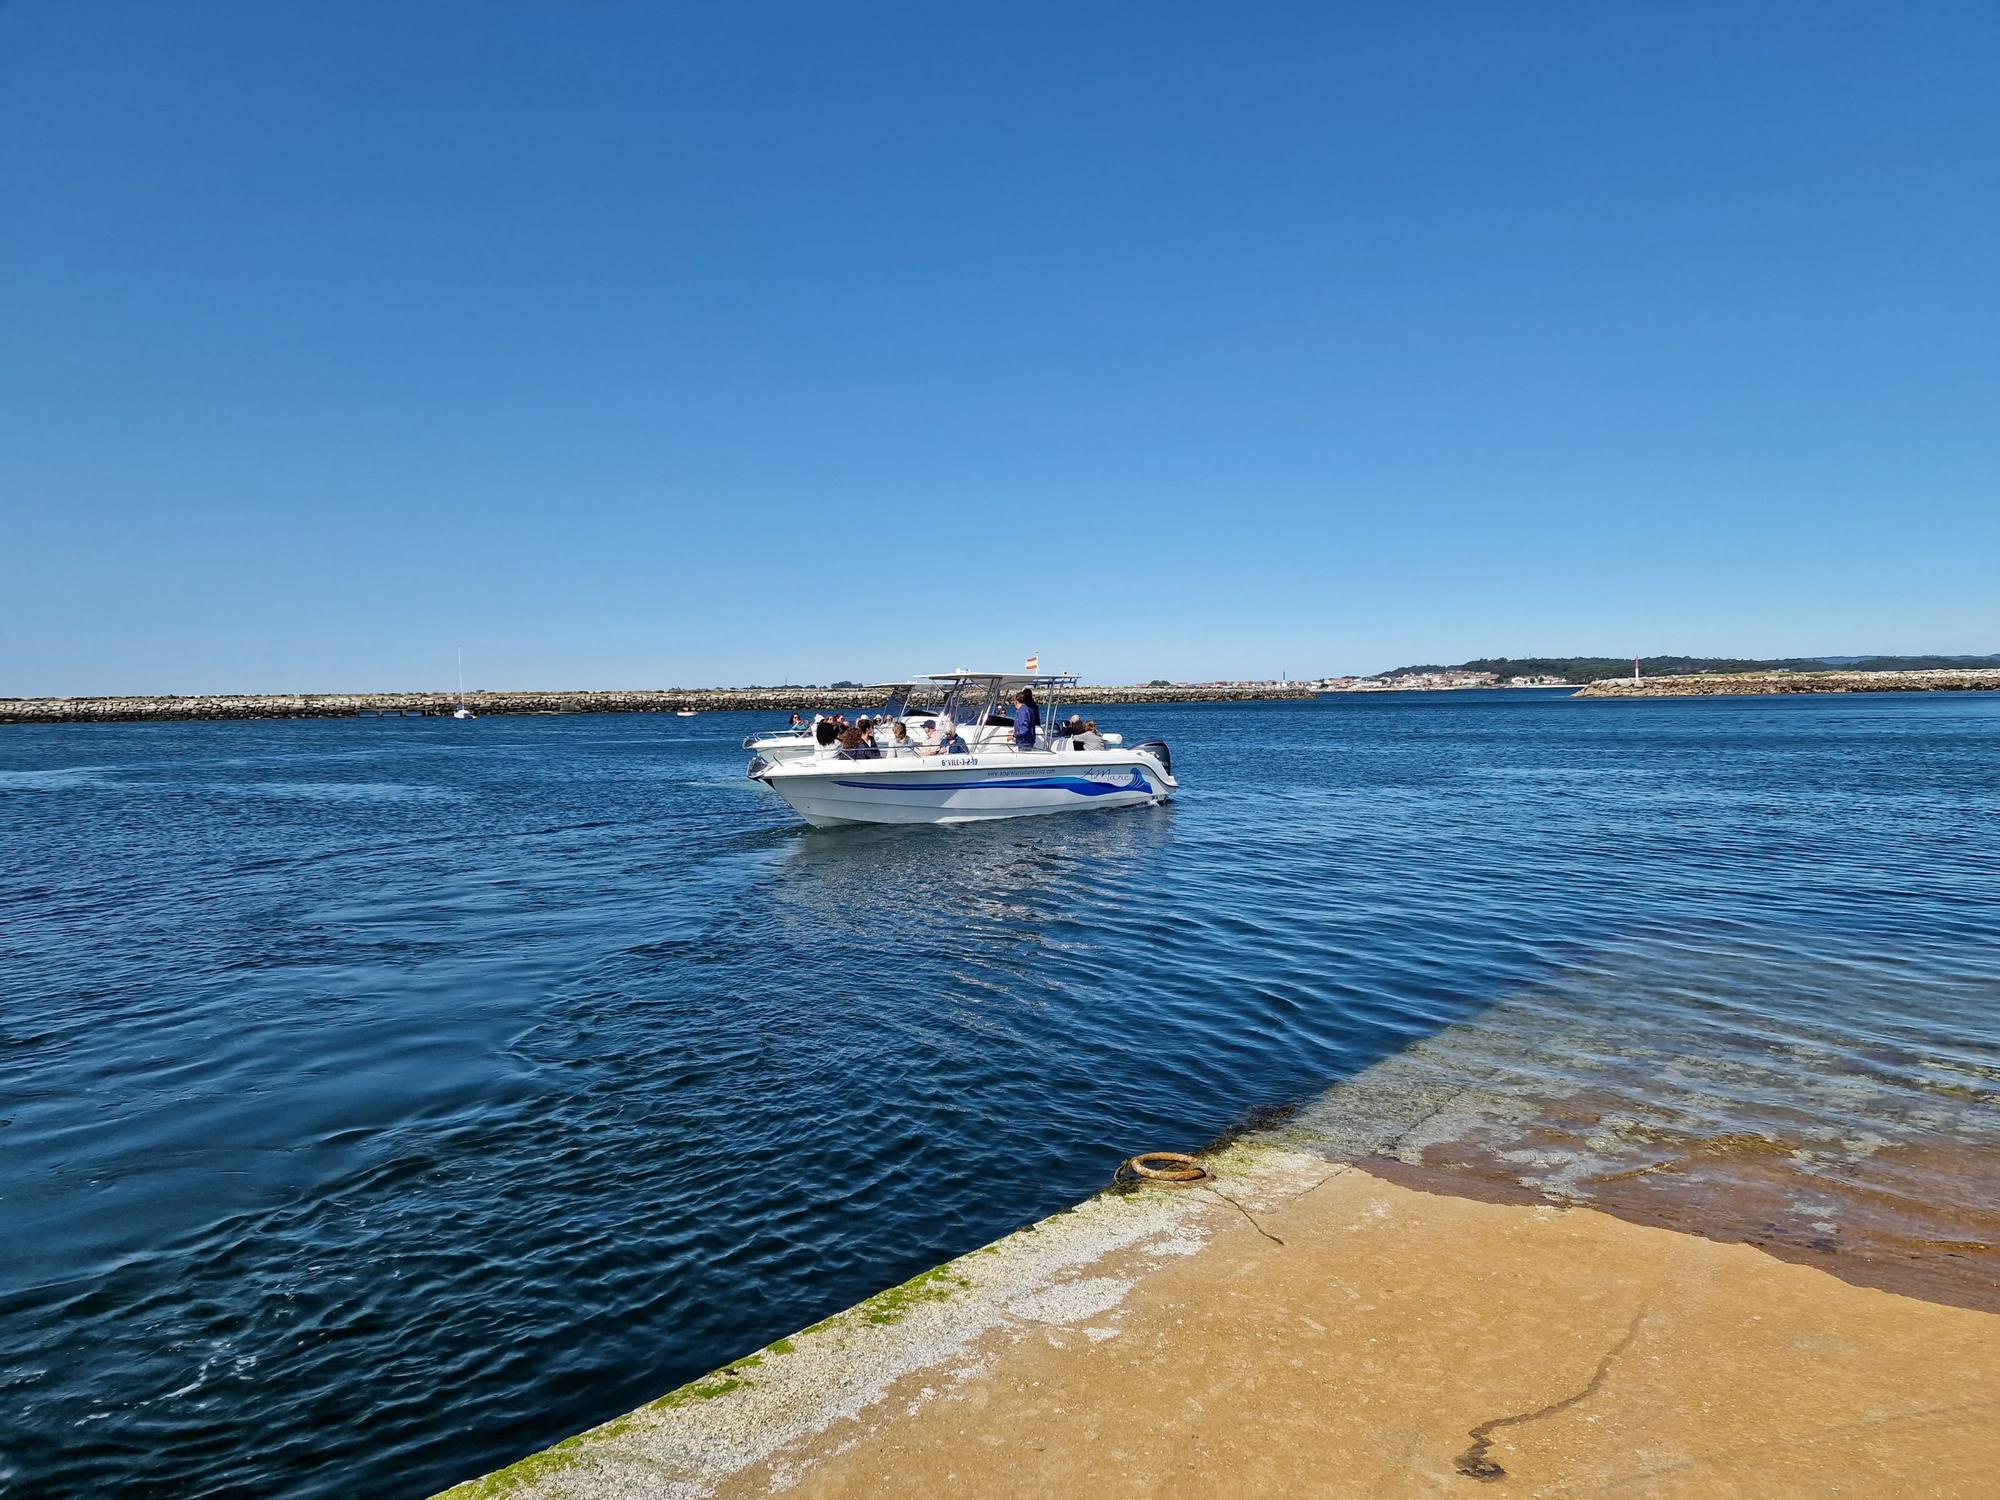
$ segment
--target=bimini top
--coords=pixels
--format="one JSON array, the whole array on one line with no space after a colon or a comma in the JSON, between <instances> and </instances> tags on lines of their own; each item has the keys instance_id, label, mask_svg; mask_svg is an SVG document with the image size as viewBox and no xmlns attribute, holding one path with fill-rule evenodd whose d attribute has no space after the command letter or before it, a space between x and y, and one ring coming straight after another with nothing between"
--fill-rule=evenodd
<instances>
[{"instance_id":1,"label":"bimini top","mask_svg":"<svg viewBox=\"0 0 2000 1500\"><path fill-rule=\"evenodd\" d=\"M1022 672L977 672L965 670L941 673L921 674L914 681L936 683L983 682L1015 687L1022 686L1065 686L1080 683L1080 676L1069 674Z\"/></svg>"}]
</instances>

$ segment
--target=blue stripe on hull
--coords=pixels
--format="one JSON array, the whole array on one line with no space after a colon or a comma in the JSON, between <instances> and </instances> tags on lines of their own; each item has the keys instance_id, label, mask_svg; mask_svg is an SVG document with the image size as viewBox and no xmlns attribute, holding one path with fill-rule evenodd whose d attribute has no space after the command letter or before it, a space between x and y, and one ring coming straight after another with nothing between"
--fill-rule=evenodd
<instances>
[{"instance_id":1,"label":"blue stripe on hull","mask_svg":"<svg viewBox=\"0 0 2000 1500\"><path fill-rule=\"evenodd\" d=\"M1074 777L1039 777L947 782L932 780L916 783L890 783L878 777L861 780L834 780L833 785L851 788L891 791L933 791L1023 789L1068 791L1080 796L1093 797L1127 792L1153 794L1154 788L1142 772L1135 772L1133 780L1122 785Z\"/></svg>"}]
</instances>

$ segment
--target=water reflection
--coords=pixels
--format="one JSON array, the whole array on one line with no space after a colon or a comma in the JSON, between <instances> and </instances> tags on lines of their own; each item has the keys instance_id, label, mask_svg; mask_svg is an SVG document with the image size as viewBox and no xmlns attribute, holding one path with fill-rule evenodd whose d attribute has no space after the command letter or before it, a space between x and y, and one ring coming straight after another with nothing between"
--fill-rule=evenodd
<instances>
[{"instance_id":1,"label":"water reflection","mask_svg":"<svg viewBox=\"0 0 2000 1500\"><path fill-rule=\"evenodd\" d=\"M1169 806L1127 809L937 826L864 826L801 830L773 875L779 903L809 922L873 922L898 933L926 925L944 912L998 922L1037 923L1052 915L1051 898L1082 882L1097 890L1172 843L1176 814Z\"/></svg>"}]
</instances>

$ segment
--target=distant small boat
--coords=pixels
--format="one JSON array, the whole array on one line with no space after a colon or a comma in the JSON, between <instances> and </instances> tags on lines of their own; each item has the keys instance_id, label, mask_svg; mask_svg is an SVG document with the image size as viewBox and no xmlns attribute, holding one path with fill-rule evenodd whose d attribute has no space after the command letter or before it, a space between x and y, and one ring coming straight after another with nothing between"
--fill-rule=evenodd
<instances>
[{"instance_id":1,"label":"distant small boat","mask_svg":"<svg viewBox=\"0 0 2000 1500\"><path fill-rule=\"evenodd\" d=\"M696 717L699 711L691 708L683 708L675 711L677 717Z\"/></svg>"},{"instance_id":2,"label":"distant small boat","mask_svg":"<svg viewBox=\"0 0 2000 1500\"><path fill-rule=\"evenodd\" d=\"M462 653L462 647L458 652L458 672L459 702L450 717L459 720L470 720L477 717L475 713L467 707L463 700L465 695Z\"/></svg>"}]
</instances>

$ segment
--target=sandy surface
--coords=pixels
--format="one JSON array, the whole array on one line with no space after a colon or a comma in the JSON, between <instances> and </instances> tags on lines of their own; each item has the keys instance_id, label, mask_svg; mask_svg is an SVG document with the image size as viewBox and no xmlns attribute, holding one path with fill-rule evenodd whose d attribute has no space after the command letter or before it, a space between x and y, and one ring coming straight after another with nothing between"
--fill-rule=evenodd
<instances>
[{"instance_id":1,"label":"sandy surface","mask_svg":"<svg viewBox=\"0 0 2000 1500\"><path fill-rule=\"evenodd\" d=\"M468 1493L584 1495L1428 1495L1495 1489L1538 1495L1992 1495L2000 1473L2000 1316L1847 1283L1808 1265L1583 1208L1497 1203L1421 1190L1306 1153L1252 1145L1222 1154L1215 1185L1094 1202L947 1267L951 1278L868 1315L867 1304L738 1373L739 1387L623 1420L554 1462L497 1474Z\"/></svg>"},{"instance_id":2,"label":"sandy surface","mask_svg":"<svg viewBox=\"0 0 2000 1500\"><path fill-rule=\"evenodd\" d=\"M837 1425L783 1468L813 1460L791 1492L800 1496L1031 1495L1451 1494L1496 1485L1533 1495L1992 1495L2000 1478L2000 1318L1853 1286L1751 1249L1624 1222L1591 1210L1500 1205L1418 1192L1354 1170L1255 1215L1260 1226L1219 1224L1203 1253L1152 1270L1100 1321L1010 1341L977 1376L909 1409L892 1392L883 1418ZM775 1469L762 1464L722 1487L722 1495L768 1494Z\"/></svg>"}]
</instances>

